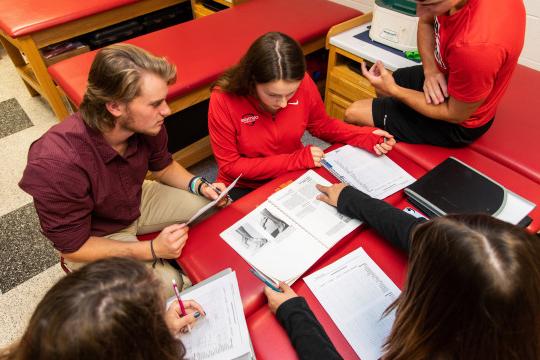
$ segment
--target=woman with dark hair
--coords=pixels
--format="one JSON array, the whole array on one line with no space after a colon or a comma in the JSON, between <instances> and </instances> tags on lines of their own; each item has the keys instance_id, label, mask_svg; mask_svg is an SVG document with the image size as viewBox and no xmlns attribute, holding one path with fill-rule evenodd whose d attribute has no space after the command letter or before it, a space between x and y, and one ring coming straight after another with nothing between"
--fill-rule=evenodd
<instances>
[{"instance_id":1,"label":"woman with dark hair","mask_svg":"<svg viewBox=\"0 0 540 360\"><path fill-rule=\"evenodd\" d=\"M484 214L448 215L427 221L415 218L384 202L370 197L351 187L338 184L330 187L319 186L321 200L337 207L340 212L365 221L396 246L409 252L409 264L407 277L402 293L386 312L396 309L396 318L383 350L383 359L521 359L540 359L540 243L538 237L516 226L506 223ZM286 329L301 359L336 359L340 357L304 300L285 284L280 284L285 293L279 293L265 287L270 307Z\"/></svg>"},{"instance_id":2,"label":"woman with dark hair","mask_svg":"<svg viewBox=\"0 0 540 360\"><path fill-rule=\"evenodd\" d=\"M328 116L316 85L307 73L305 59L300 45L286 34L271 32L258 38L250 47L238 64L229 70L213 84L208 116L210 139L218 165L218 181L229 184L242 173L242 177L230 196L237 198L275 177L292 170L305 169L321 166L323 151L315 146L302 146L301 138L306 130L325 141L344 143L365 149L379 155L389 152L396 141L388 132L372 127L356 127Z\"/></svg>"},{"instance_id":3,"label":"woman with dark hair","mask_svg":"<svg viewBox=\"0 0 540 360\"><path fill-rule=\"evenodd\" d=\"M185 357L185 348L175 336L204 313L201 307L194 301L183 301L188 315L181 317L178 302L173 302L169 309L165 310L164 290L159 280L140 262L125 258L111 258L88 264L63 278L50 289L38 305L20 342L0 352L0 360L54 359L58 360L81 359L136 359L177 360Z\"/></svg>"}]
</instances>

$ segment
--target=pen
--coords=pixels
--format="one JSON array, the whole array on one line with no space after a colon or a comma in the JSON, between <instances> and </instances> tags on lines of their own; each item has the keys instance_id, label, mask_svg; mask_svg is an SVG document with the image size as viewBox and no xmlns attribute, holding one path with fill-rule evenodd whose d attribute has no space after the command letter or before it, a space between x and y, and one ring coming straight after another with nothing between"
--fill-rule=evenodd
<instances>
[{"instance_id":1,"label":"pen","mask_svg":"<svg viewBox=\"0 0 540 360\"><path fill-rule=\"evenodd\" d=\"M172 280L174 292L178 301L180 308L182 318L183 317L187 315L185 308L179 294L176 282L174 279ZM191 327L188 323L187 327L189 332L191 332Z\"/></svg>"},{"instance_id":2,"label":"pen","mask_svg":"<svg viewBox=\"0 0 540 360\"><path fill-rule=\"evenodd\" d=\"M273 290L277 292L283 292L283 290L282 290L274 284L273 285L273 281L269 279L265 276L256 270L252 268L250 268L249 271L260 280L269 287Z\"/></svg>"},{"instance_id":3,"label":"pen","mask_svg":"<svg viewBox=\"0 0 540 360\"><path fill-rule=\"evenodd\" d=\"M201 178L201 181L215 191L218 195L221 194L221 190L220 190L212 185L209 181L204 178ZM228 193L226 196L229 201L232 202L233 200L229 195Z\"/></svg>"}]
</instances>

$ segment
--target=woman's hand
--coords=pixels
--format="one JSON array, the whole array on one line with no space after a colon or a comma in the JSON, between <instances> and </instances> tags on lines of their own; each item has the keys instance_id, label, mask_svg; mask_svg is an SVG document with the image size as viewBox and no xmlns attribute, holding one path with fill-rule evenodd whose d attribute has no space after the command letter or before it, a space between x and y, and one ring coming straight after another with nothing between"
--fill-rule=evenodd
<instances>
[{"instance_id":1,"label":"woman's hand","mask_svg":"<svg viewBox=\"0 0 540 360\"><path fill-rule=\"evenodd\" d=\"M322 193L316 197L317 199L337 208L337 204L341 191L348 185L343 183L335 184L329 186L325 186L318 184L316 185L317 189Z\"/></svg>"},{"instance_id":2,"label":"woman's hand","mask_svg":"<svg viewBox=\"0 0 540 360\"><path fill-rule=\"evenodd\" d=\"M392 135L386 131L381 129L373 130L373 134L378 135L382 137L384 141L380 143L375 145L373 148L376 154L380 156L381 155L386 154L390 151L391 151L396 142L393 135Z\"/></svg>"},{"instance_id":3,"label":"woman's hand","mask_svg":"<svg viewBox=\"0 0 540 360\"><path fill-rule=\"evenodd\" d=\"M269 287L265 285L264 292L267 297L268 301L268 306L274 315L281 304L290 299L299 296L286 284L280 281L279 288L284 292L278 292L273 290Z\"/></svg>"},{"instance_id":4,"label":"woman's hand","mask_svg":"<svg viewBox=\"0 0 540 360\"><path fill-rule=\"evenodd\" d=\"M324 156L324 153L322 149L316 146L310 146L310 149L313 160L315 167L321 167L321 161Z\"/></svg>"},{"instance_id":5,"label":"woman's hand","mask_svg":"<svg viewBox=\"0 0 540 360\"><path fill-rule=\"evenodd\" d=\"M171 333L174 336L181 332L186 332L189 326L194 326L197 319L206 314L200 305L196 302L192 300L184 300L183 304L187 314L188 315L182 316L179 304L176 300L171 303L165 314L165 321Z\"/></svg>"}]
</instances>

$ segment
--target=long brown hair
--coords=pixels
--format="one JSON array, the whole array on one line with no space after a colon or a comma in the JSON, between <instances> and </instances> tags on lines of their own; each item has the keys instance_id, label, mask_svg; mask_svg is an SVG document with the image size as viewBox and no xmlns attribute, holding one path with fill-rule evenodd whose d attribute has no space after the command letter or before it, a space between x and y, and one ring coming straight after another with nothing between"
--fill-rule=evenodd
<instances>
[{"instance_id":1,"label":"long brown hair","mask_svg":"<svg viewBox=\"0 0 540 360\"><path fill-rule=\"evenodd\" d=\"M113 101L128 103L140 94L142 76L145 72L157 75L169 85L176 81L176 67L164 58L156 57L145 50L134 45L121 43L105 47L98 52L91 66L88 78L88 85L79 109L83 119L88 126L101 132L108 131L115 126L116 118L106 109L106 104Z\"/></svg>"},{"instance_id":2,"label":"long brown hair","mask_svg":"<svg viewBox=\"0 0 540 360\"><path fill-rule=\"evenodd\" d=\"M435 219L419 226L412 235L409 266L407 280L402 293L387 312L396 309L396 319L385 347L384 359L522 359L540 359L540 242L538 238L522 229L485 215L453 215Z\"/></svg>"},{"instance_id":3,"label":"long brown hair","mask_svg":"<svg viewBox=\"0 0 540 360\"><path fill-rule=\"evenodd\" d=\"M182 359L186 353L182 343L171 335L164 320L165 303L160 291L161 287L159 280L138 261L120 258L111 258L89 264L63 278L50 289L38 305L20 342L2 352L0 359L28 360L33 359L54 360L83 359L176 359Z\"/></svg>"},{"instance_id":4,"label":"long brown hair","mask_svg":"<svg viewBox=\"0 0 540 360\"><path fill-rule=\"evenodd\" d=\"M299 81L303 79L306 69L306 65L305 58L300 45L293 39L287 35L279 32L270 32L261 36L253 43L237 65L225 72L212 86L213 89L216 86L222 90L240 96L252 95L256 84L266 83L278 80Z\"/></svg>"}]
</instances>

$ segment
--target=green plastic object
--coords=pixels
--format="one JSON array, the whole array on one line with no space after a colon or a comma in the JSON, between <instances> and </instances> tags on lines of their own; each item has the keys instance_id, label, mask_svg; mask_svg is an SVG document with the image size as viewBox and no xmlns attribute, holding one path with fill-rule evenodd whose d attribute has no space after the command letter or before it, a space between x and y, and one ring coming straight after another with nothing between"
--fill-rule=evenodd
<instances>
[{"instance_id":1,"label":"green plastic object","mask_svg":"<svg viewBox=\"0 0 540 360\"><path fill-rule=\"evenodd\" d=\"M405 55L407 59L413 60L415 61L419 61L421 60L419 52L416 50L412 51L405 51Z\"/></svg>"},{"instance_id":2,"label":"green plastic object","mask_svg":"<svg viewBox=\"0 0 540 360\"><path fill-rule=\"evenodd\" d=\"M375 2L378 6L386 8L390 10L397 11L410 16L416 16L416 2L412 0L375 0Z\"/></svg>"}]
</instances>

